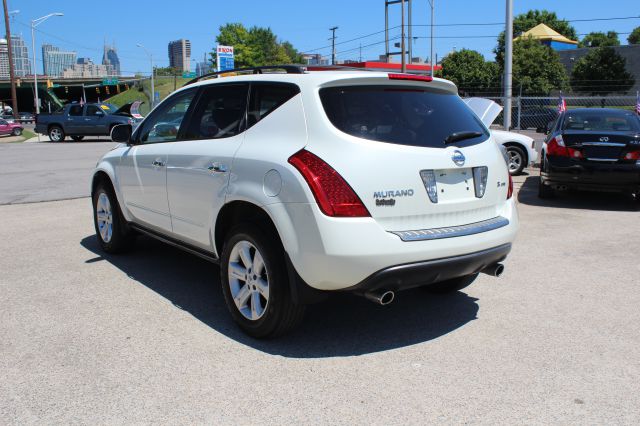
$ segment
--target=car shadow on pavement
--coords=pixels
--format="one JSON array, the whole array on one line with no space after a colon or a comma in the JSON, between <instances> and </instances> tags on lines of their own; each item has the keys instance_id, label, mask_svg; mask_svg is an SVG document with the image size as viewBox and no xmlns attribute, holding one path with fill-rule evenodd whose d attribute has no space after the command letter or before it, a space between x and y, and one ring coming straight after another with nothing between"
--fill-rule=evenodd
<instances>
[{"instance_id":1,"label":"car shadow on pavement","mask_svg":"<svg viewBox=\"0 0 640 426\"><path fill-rule=\"evenodd\" d=\"M83 238L80 245L98 256L85 262L92 263L105 260L124 272L133 280L147 287L215 330L238 342L273 355L296 358L318 358L359 355L389 350L421 343L440 337L463 326L477 317L478 308L477 299L460 292L447 295L432 295L420 289L409 290L396 295L396 300L390 305L382 307L359 297L348 294L336 294L324 302L309 306L302 324L290 334L273 340L258 340L248 337L235 326L227 310L220 287L219 268L214 264L147 237L139 237L135 249L124 255L109 255L102 252L94 235Z\"/></svg>"},{"instance_id":2,"label":"car shadow on pavement","mask_svg":"<svg viewBox=\"0 0 640 426\"><path fill-rule=\"evenodd\" d=\"M523 204L545 207L610 211L637 211L640 207L640 203L635 201L628 195L615 193L577 191L556 191L555 197L551 199L542 199L538 197L539 176L528 176L522 185L518 193L518 201Z\"/></svg>"}]
</instances>

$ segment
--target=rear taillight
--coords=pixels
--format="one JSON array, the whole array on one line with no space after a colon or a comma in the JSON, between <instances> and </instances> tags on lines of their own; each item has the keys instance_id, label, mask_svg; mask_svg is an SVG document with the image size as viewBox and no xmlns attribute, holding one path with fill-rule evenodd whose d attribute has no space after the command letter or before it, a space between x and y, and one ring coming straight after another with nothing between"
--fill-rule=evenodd
<instances>
[{"instance_id":1,"label":"rear taillight","mask_svg":"<svg viewBox=\"0 0 640 426\"><path fill-rule=\"evenodd\" d=\"M640 160L640 151L633 151L626 153L624 157L625 160L629 160L636 161Z\"/></svg>"},{"instance_id":2,"label":"rear taillight","mask_svg":"<svg viewBox=\"0 0 640 426\"><path fill-rule=\"evenodd\" d=\"M288 162L294 166L302 175L309 186L321 210L325 215L333 217L369 217L370 215L367 209L357 195L340 174L324 161L312 153L303 149L289 158Z\"/></svg>"},{"instance_id":3,"label":"rear taillight","mask_svg":"<svg viewBox=\"0 0 640 426\"><path fill-rule=\"evenodd\" d=\"M509 199L512 197L514 188L513 185L513 180L511 174L509 174L508 177L509 181L508 182L508 186L507 197L505 198Z\"/></svg>"},{"instance_id":4,"label":"rear taillight","mask_svg":"<svg viewBox=\"0 0 640 426\"><path fill-rule=\"evenodd\" d=\"M488 167L484 166L480 167L474 167L473 172L475 195L477 198L481 198L484 196L486 188L488 175Z\"/></svg>"},{"instance_id":5,"label":"rear taillight","mask_svg":"<svg viewBox=\"0 0 640 426\"><path fill-rule=\"evenodd\" d=\"M552 156L561 156L568 157L569 155L566 147L562 138L562 136L558 135L550 140L547 144L547 155Z\"/></svg>"},{"instance_id":6,"label":"rear taillight","mask_svg":"<svg viewBox=\"0 0 640 426\"><path fill-rule=\"evenodd\" d=\"M400 80L415 81L430 82L434 80L431 76L427 76L410 74L389 73L387 77L391 80Z\"/></svg>"},{"instance_id":7,"label":"rear taillight","mask_svg":"<svg viewBox=\"0 0 640 426\"><path fill-rule=\"evenodd\" d=\"M580 159L584 158L581 150L568 147L566 147L563 140L561 135L558 135L550 140L547 144L547 155L551 156L555 156L568 157L576 159Z\"/></svg>"}]
</instances>

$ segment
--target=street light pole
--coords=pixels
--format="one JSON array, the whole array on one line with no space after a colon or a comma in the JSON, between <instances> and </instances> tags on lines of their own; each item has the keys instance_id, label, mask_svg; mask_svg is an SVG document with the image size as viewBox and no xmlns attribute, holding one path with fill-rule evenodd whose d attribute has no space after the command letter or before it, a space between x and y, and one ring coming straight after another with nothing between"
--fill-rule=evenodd
<instances>
[{"instance_id":1,"label":"street light pole","mask_svg":"<svg viewBox=\"0 0 640 426\"><path fill-rule=\"evenodd\" d=\"M512 76L513 32L513 0L506 0L506 17L505 40L505 53L504 76L504 111L503 118L504 130L509 131L511 126L512 94Z\"/></svg>"},{"instance_id":2,"label":"street light pole","mask_svg":"<svg viewBox=\"0 0 640 426\"><path fill-rule=\"evenodd\" d=\"M63 16L63 13L52 13L45 16L35 19L31 21L32 50L33 56L33 61L34 83L35 88L34 93L35 98L34 100L36 108L36 114L40 114L40 104L38 95L37 72L37 59L35 47L35 27L42 23L47 19L53 16Z\"/></svg>"},{"instance_id":3,"label":"street light pole","mask_svg":"<svg viewBox=\"0 0 640 426\"><path fill-rule=\"evenodd\" d=\"M430 73L432 78L434 75L434 20L434 12L435 0L429 0L429 3L431 7L431 11L430 42L430 56L431 68Z\"/></svg>"},{"instance_id":4,"label":"street light pole","mask_svg":"<svg viewBox=\"0 0 640 426\"><path fill-rule=\"evenodd\" d=\"M141 44L138 43L137 46L138 47L142 48L149 57L150 61L151 69L151 109L153 109L155 102L155 98L154 77L154 70L152 54Z\"/></svg>"}]
</instances>

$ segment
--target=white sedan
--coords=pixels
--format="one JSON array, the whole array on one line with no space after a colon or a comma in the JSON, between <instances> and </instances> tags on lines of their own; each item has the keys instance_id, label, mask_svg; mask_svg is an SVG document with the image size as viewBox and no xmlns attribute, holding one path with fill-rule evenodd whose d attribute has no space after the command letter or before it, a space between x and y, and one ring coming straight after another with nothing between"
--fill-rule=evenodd
<instances>
[{"instance_id":1,"label":"white sedan","mask_svg":"<svg viewBox=\"0 0 640 426\"><path fill-rule=\"evenodd\" d=\"M505 147L508 159L508 164L510 175L519 175L526 167L535 163L538 157L534 139L525 135L513 132L491 129L494 140ZM488 127L493 123L503 108L495 102L491 100L483 98L468 98L464 100L483 122Z\"/></svg>"}]
</instances>

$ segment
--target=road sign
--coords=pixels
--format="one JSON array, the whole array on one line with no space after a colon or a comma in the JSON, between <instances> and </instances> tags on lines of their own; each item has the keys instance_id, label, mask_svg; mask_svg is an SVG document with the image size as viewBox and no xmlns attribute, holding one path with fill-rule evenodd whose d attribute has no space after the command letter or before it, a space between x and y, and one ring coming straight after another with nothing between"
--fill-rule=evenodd
<instances>
[{"instance_id":1,"label":"road sign","mask_svg":"<svg viewBox=\"0 0 640 426\"><path fill-rule=\"evenodd\" d=\"M196 77L196 73L194 72L183 72L182 77L185 78L194 78Z\"/></svg>"},{"instance_id":2,"label":"road sign","mask_svg":"<svg viewBox=\"0 0 640 426\"><path fill-rule=\"evenodd\" d=\"M118 78L106 78L102 80L102 85L115 85L119 83L119 82Z\"/></svg>"},{"instance_id":3,"label":"road sign","mask_svg":"<svg viewBox=\"0 0 640 426\"><path fill-rule=\"evenodd\" d=\"M225 46L217 45L216 55L217 71L223 71L230 70L235 68L234 61L234 50L233 46Z\"/></svg>"}]
</instances>

